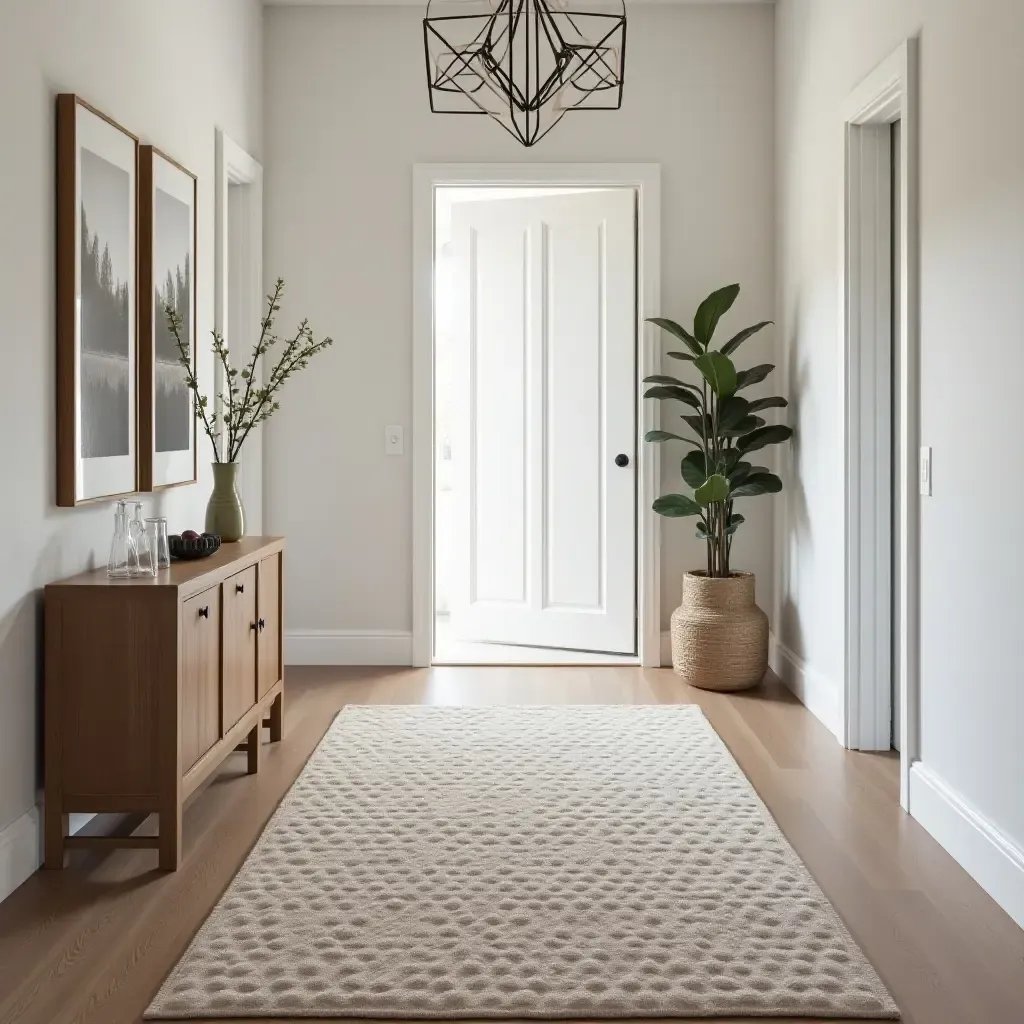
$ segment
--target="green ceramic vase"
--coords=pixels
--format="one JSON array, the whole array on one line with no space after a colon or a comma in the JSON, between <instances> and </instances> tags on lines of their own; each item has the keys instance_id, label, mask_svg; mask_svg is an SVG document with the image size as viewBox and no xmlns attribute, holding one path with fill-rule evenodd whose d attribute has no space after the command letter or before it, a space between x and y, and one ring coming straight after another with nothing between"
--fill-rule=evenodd
<instances>
[{"instance_id":1,"label":"green ceramic vase","mask_svg":"<svg viewBox=\"0 0 1024 1024\"><path fill-rule=\"evenodd\" d=\"M222 542L232 542L240 540L245 534L245 518L244 509L236 487L238 463L214 463L212 466L214 478L214 486L207 506L205 524L205 532L220 535Z\"/></svg>"}]
</instances>

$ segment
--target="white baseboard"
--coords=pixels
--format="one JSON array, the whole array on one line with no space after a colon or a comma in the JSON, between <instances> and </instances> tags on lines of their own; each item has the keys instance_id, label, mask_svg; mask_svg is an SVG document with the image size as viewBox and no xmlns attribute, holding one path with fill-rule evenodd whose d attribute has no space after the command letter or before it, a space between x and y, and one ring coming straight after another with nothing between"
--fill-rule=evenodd
<instances>
[{"instance_id":1,"label":"white baseboard","mask_svg":"<svg viewBox=\"0 0 1024 1024\"><path fill-rule=\"evenodd\" d=\"M408 666L412 664L412 633L407 631L371 630L300 630L286 631L284 639L284 659L286 665L349 665Z\"/></svg>"},{"instance_id":2,"label":"white baseboard","mask_svg":"<svg viewBox=\"0 0 1024 1024\"><path fill-rule=\"evenodd\" d=\"M1024 929L1024 851L974 808L959 794L922 762L916 762L911 766L909 795L910 813L1007 913L1019 925Z\"/></svg>"},{"instance_id":3,"label":"white baseboard","mask_svg":"<svg viewBox=\"0 0 1024 1024\"><path fill-rule=\"evenodd\" d=\"M843 743L843 688L809 666L796 654L775 638L772 633L769 644L769 665L794 695Z\"/></svg>"},{"instance_id":4,"label":"white baseboard","mask_svg":"<svg viewBox=\"0 0 1024 1024\"><path fill-rule=\"evenodd\" d=\"M38 869L41 862L42 838L42 816L40 807L35 805L0 832L0 902L7 897Z\"/></svg>"},{"instance_id":5,"label":"white baseboard","mask_svg":"<svg viewBox=\"0 0 1024 1024\"><path fill-rule=\"evenodd\" d=\"M663 667L672 667L671 633L667 630L661 632L660 637L660 665Z\"/></svg>"}]
</instances>

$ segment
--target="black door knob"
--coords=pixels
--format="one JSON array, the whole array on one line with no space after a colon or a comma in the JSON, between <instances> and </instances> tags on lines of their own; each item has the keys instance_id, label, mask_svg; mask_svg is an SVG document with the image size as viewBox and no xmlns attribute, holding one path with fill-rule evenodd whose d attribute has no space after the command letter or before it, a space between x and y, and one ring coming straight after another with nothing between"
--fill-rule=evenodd
<instances>
[{"instance_id":1,"label":"black door knob","mask_svg":"<svg viewBox=\"0 0 1024 1024\"><path fill-rule=\"evenodd\" d=\"M198 616L209 619L209 606L204 606L198 610Z\"/></svg>"},{"instance_id":2,"label":"black door knob","mask_svg":"<svg viewBox=\"0 0 1024 1024\"><path fill-rule=\"evenodd\" d=\"M618 454L614 460L615 464L619 467L626 467L629 463L629 459L628 455L624 454Z\"/></svg>"}]
</instances>

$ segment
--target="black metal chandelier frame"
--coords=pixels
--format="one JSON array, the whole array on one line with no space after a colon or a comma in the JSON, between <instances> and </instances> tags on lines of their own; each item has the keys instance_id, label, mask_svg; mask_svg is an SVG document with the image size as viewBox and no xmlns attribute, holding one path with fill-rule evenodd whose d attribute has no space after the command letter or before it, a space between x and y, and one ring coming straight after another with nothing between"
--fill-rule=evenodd
<instances>
[{"instance_id":1,"label":"black metal chandelier frame","mask_svg":"<svg viewBox=\"0 0 1024 1024\"><path fill-rule=\"evenodd\" d=\"M490 116L524 146L534 146L568 111L620 109L624 79L626 18L624 2L618 1L619 10L560 10L558 0L495 0L492 14L431 14L435 0L430 0L423 23L424 45L431 112ZM452 44L447 36L451 29L475 20L484 23L468 43ZM475 109L440 109L435 102L435 94L459 94L469 100ZM565 103L550 122L541 127L542 108L572 89L573 102ZM508 123L477 96L488 88L507 106ZM603 34L594 41L585 40L578 23L582 18L599 19ZM544 75L541 63L541 43L549 48L553 65ZM431 41L440 46L444 61L432 59ZM561 21L578 35L582 41L567 40ZM521 36L521 59L517 62L517 42ZM618 33L618 48L610 45ZM606 96L608 102L594 102Z\"/></svg>"}]
</instances>

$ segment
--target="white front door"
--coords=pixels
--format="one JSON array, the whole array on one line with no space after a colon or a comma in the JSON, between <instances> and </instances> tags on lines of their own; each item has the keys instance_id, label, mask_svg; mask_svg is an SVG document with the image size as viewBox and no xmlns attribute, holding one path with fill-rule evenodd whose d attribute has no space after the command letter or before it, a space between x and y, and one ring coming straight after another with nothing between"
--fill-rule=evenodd
<instances>
[{"instance_id":1,"label":"white front door","mask_svg":"<svg viewBox=\"0 0 1024 1024\"><path fill-rule=\"evenodd\" d=\"M456 315L453 327L463 400L453 422L451 459L457 532L453 557L451 623L453 635L466 640L626 654L636 653L636 196L630 188L463 202L453 206L451 256Z\"/></svg>"}]
</instances>

